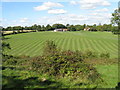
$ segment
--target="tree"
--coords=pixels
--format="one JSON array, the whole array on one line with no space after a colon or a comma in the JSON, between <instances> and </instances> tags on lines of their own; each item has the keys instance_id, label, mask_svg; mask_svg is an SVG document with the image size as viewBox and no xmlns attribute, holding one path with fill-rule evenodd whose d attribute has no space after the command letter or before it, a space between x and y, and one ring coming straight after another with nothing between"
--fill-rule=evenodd
<instances>
[{"instance_id":1,"label":"tree","mask_svg":"<svg viewBox=\"0 0 120 90\"><path fill-rule=\"evenodd\" d=\"M113 14L112 12L112 16L111 20L112 24L118 24L116 25L120 24L120 8L119 8L115 10Z\"/></svg>"},{"instance_id":2,"label":"tree","mask_svg":"<svg viewBox=\"0 0 120 90\"><path fill-rule=\"evenodd\" d=\"M41 31L45 31L45 26L43 25L42 24Z\"/></svg>"},{"instance_id":3,"label":"tree","mask_svg":"<svg viewBox=\"0 0 120 90\"><path fill-rule=\"evenodd\" d=\"M77 32L78 31L85 29L84 28L84 26L82 25L76 25L74 26Z\"/></svg>"},{"instance_id":4,"label":"tree","mask_svg":"<svg viewBox=\"0 0 120 90\"><path fill-rule=\"evenodd\" d=\"M32 30L38 31L37 30L37 24L35 24L32 26Z\"/></svg>"},{"instance_id":5,"label":"tree","mask_svg":"<svg viewBox=\"0 0 120 90\"><path fill-rule=\"evenodd\" d=\"M54 29L65 28L66 28L66 26L62 24L53 24L52 27Z\"/></svg>"},{"instance_id":6,"label":"tree","mask_svg":"<svg viewBox=\"0 0 120 90\"><path fill-rule=\"evenodd\" d=\"M83 26L85 29L86 25L86 24L84 24Z\"/></svg>"},{"instance_id":7,"label":"tree","mask_svg":"<svg viewBox=\"0 0 120 90\"><path fill-rule=\"evenodd\" d=\"M117 25L118 27L118 29L112 32L118 32L116 33L120 32L120 6L118 9L114 10L114 13L112 13L111 23L114 25Z\"/></svg>"},{"instance_id":8,"label":"tree","mask_svg":"<svg viewBox=\"0 0 120 90\"><path fill-rule=\"evenodd\" d=\"M103 26L101 25L99 25L95 28L99 31L103 31Z\"/></svg>"},{"instance_id":9,"label":"tree","mask_svg":"<svg viewBox=\"0 0 120 90\"><path fill-rule=\"evenodd\" d=\"M74 25L71 25L67 28L71 31L76 31L76 29Z\"/></svg>"},{"instance_id":10,"label":"tree","mask_svg":"<svg viewBox=\"0 0 120 90\"><path fill-rule=\"evenodd\" d=\"M106 25L108 24L103 24L102 28L103 26L103 31L111 31L111 29L112 25L110 24Z\"/></svg>"},{"instance_id":11,"label":"tree","mask_svg":"<svg viewBox=\"0 0 120 90\"><path fill-rule=\"evenodd\" d=\"M41 25L38 25L37 30L40 31L41 31Z\"/></svg>"},{"instance_id":12,"label":"tree","mask_svg":"<svg viewBox=\"0 0 120 90\"><path fill-rule=\"evenodd\" d=\"M66 24L66 27L70 26L70 24Z\"/></svg>"},{"instance_id":13,"label":"tree","mask_svg":"<svg viewBox=\"0 0 120 90\"><path fill-rule=\"evenodd\" d=\"M16 29L19 34L21 30L22 33L23 31L23 27L21 26L14 26L13 28L15 31Z\"/></svg>"},{"instance_id":14,"label":"tree","mask_svg":"<svg viewBox=\"0 0 120 90\"><path fill-rule=\"evenodd\" d=\"M46 27L46 31L48 31L52 29L52 27L48 24Z\"/></svg>"}]
</instances>

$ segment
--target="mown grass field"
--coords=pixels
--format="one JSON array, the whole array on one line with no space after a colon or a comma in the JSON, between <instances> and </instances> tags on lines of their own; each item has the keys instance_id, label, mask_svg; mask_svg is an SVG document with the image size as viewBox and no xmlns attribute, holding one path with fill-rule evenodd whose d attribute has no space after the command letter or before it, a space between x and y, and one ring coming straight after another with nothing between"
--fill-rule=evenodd
<instances>
[{"instance_id":1,"label":"mown grass field","mask_svg":"<svg viewBox=\"0 0 120 90\"><path fill-rule=\"evenodd\" d=\"M93 51L101 53L104 52L109 52L112 59L113 58L117 58L118 54L118 36L116 35L114 35L110 32L92 32L83 31L79 32L35 32L19 34L11 35L6 36L7 40L8 43L9 41L11 48L11 50L8 50L10 51L6 53L17 56L22 55L34 56L38 56L42 54L43 49L45 41L47 40L51 40L55 42L57 46L64 50L82 50L80 51L88 50L88 49Z\"/></svg>"}]
</instances>

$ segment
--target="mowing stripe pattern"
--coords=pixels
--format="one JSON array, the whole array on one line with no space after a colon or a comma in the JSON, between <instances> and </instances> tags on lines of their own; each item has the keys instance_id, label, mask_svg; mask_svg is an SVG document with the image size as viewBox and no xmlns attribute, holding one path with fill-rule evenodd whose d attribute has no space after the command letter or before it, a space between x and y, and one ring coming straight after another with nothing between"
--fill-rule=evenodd
<instances>
[{"instance_id":1,"label":"mowing stripe pattern","mask_svg":"<svg viewBox=\"0 0 120 90\"><path fill-rule=\"evenodd\" d=\"M95 52L101 52L99 53L105 52L109 52L111 56L111 57L116 58L118 55L118 36L111 33L103 32L86 32L81 31L79 32L37 32L27 33L12 35L7 36L5 37L10 38L6 41L11 44L10 45L12 49L7 52L8 54L17 56L22 55L34 56L38 56L42 54L45 41L50 40L54 41L58 47L62 49L63 50L74 50L72 51L79 50L83 51L86 50L91 50Z\"/></svg>"}]
</instances>

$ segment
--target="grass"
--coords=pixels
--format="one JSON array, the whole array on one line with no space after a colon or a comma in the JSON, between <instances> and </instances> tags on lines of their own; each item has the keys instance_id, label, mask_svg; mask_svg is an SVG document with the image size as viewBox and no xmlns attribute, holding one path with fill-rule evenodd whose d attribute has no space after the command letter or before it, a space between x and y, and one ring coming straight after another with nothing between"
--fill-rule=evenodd
<instances>
[{"instance_id":1,"label":"grass","mask_svg":"<svg viewBox=\"0 0 120 90\"><path fill-rule=\"evenodd\" d=\"M118 64L115 64L111 65L97 65L96 68L101 75L102 77L105 82L106 83L102 85L102 88L115 88L116 85L117 87L118 79Z\"/></svg>"},{"instance_id":2,"label":"grass","mask_svg":"<svg viewBox=\"0 0 120 90\"><path fill-rule=\"evenodd\" d=\"M10 38L6 41L9 42L12 49L8 52L6 53L17 56L22 55L34 56L38 56L42 54L43 49L45 41L47 40L51 40L55 42L57 46L63 49L64 50L74 50L72 51L78 50L85 51L83 50L88 50L88 49L93 51L101 53L104 52L109 52L111 56L111 58L117 58L118 54L118 36L113 34L109 32L92 32L82 31L78 32L35 32L20 34L10 35L5 37Z\"/></svg>"},{"instance_id":3,"label":"grass","mask_svg":"<svg viewBox=\"0 0 120 90\"><path fill-rule=\"evenodd\" d=\"M67 78L58 79L56 80L52 77L50 77L46 75L42 75L38 73L32 71L20 70L16 68L17 69L13 69L7 68L1 72L3 72L3 83L2 81L3 87L10 88L17 88L17 85L19 89L20 87L25 88L45 88L49 87L48 88L52 87L56 88L54 87L67 88L92 88L96 86L92 85L85 85L84 86L84 82L82 86L77 85L79 86L74 85L81 81L81 79L80 78L78 79L79 81L76 81L76 80L72 82L68 80L68 76ZM104 81L104 83L100 84L98 88L115 88L117 86L118 80L118 68L117 64L112 64L114 65L97 65L95 66L100 74ZM41 82L42 78L46 78L47 80L47 82ZM83 83L84 81L82 81Z\"/></svg>"},{"instance_id":4,"label":"grass","mask_svg":"<svg viewBox=\"0 0 120 90\"><path fill-rule=\"evenodd\" d=\"M44 44L46 40L50 40L54 41L57 46L64 50L74 50L72 51L79 50L83 51L88 49L90 50L101 53L105 52L109 52L111 56L111 58L117 58L118 54L118 36L113 34L109 32L91 32L81 31L79 32L35 32L20 34L10 35L6 36L7 40L6 41L11 44L10 45L12 49L8 52L7 53L15 56L24 55L28 55L32 57L42 55ZM2 70L3 74L3 87L14 87L19 86L17 87L32 88L44 88L49 87L47 88L53 87L57 87L78 88L93 88L97 86L91 85L84 85L84 83L80 86L74 86L81 80L79 77L78 81L76 81L72 82L68 80L68 77L57 80L51 77L43 75L40 74L32 71L22 70L22 68L19 68L16 66L12 69L7 66L4 67L8 67L6 69ZM97 70L101 75L102 79L103 79L104 83L100 84L98 88L114 88L117 86L118 80L118 65L115 63L111 61L110 60L111 63L106 64L101 64L102 61L99 62L99 61L96 62L88 60L89 63L94 64ZM47 78L47 82L44 82L40 80L43 78Z\"/></svg>"}]
</instances>

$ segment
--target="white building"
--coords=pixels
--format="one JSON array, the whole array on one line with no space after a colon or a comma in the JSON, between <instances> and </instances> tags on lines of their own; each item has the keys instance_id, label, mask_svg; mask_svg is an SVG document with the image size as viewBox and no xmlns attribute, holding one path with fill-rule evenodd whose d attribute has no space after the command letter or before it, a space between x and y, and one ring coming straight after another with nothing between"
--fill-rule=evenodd
<instances>
[{"instance_id":1,"label":"white building","mask_svg":"<svg viewBox=\"0 0 120 90\"><path fill-rule=\"evenodd\" d=\"M55 29L54 32L63 32L68 31L68 29Z\"/></svg>"}]
</instances>

